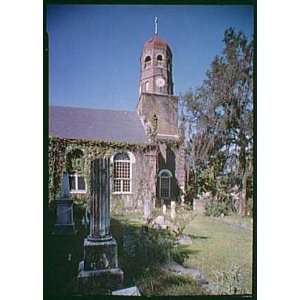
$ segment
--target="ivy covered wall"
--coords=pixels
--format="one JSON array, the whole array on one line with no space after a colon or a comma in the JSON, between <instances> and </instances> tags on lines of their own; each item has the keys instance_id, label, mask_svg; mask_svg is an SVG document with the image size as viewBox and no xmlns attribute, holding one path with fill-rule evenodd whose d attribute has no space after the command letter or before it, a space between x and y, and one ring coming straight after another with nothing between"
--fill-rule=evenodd
<instances>
[{"instance_id":1,"label":"ivy covered wall","mask_svg":"<svg viewBox=\"0 0 300 300\"><path fill-rule=\"evenodd\" d=\"M101 157L110 157L115 153L122 151L130 151L138 158L139 171L149 170L150 166L144 164L155 164L156 152L157 146L155 143L151 144L131 144L120 142L89 141L85 140L65 139L49 136L49 176L48 180L49 196L49 201L50 203L58 197L61 189L61 180L64 171L80 167L86 179L87 185L87 198L89 194L90 178L89 173L91 160ZM84 156L80 157L83 163L81 166L78 160L78 150L82 151L83 155ZM144 154L153 157L151 161L144 158ZM156 169L151 168L151 176L155 176ZM138 175L139 179L143 178L145 182L145 177ZM138 184L147 184L141 182Z\"/></svg>"}]
</instances>

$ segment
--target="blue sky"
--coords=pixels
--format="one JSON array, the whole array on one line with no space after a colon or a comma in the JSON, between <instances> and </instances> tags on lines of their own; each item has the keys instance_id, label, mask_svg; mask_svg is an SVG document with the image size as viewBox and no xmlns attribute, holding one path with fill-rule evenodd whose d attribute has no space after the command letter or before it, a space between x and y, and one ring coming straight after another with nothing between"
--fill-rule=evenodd
<instances>
[{"instance_id":1,"label":"blue sky","mask_svg":"<svg viewBox=\"0 0 300 300\"><path fill-rule=\"evenodd\" d=\"M189 89L200 85L211 62L215 55L221 54L223 46L222 40L225 29L231 27L244 32L248 37L252 37L253 31L253 8L249 6L203 6L121 5L59 5L48 7L47 22L47 30L49 34L50 64L50 80L49 84L50 96L50 104L55 105L122 110L134 110L138 100L138 87L140 71L139 60L144 42L154 36L154 15L159 19L158 31L159 37L167 41L173 51L173 79L175 88L174 94L184 93Z\"/></svg>"}]
</instances>

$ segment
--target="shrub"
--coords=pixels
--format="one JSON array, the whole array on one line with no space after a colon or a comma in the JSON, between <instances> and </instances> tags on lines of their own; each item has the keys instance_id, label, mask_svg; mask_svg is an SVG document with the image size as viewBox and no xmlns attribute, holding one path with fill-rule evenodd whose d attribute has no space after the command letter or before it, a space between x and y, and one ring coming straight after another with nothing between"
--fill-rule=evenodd
<instances>
[{"instance_id":1,"label":"shrub","mask_svg":"<svg viewBox=\"0 0 300 300\"><path fill-rule=\"evenodd\" d=\"M121 238L119 246L120 253L120 265L126 275L127 280L132 283L143 274L148 268L152 268L170 260L174 260L178 262L183 262L185 257L182 249L178 248L175 242L175 236L167 230L156 230L146 226L141 227L137 226L125 225L122 237Z\"/></svg>"},{"instance_id":2,"label":"shrub","mask_svg":"<svg viewBox=\"0 0 300 300\"><path fill-rule=\"evenodd\" d=\"M227 203L221 202L210 202L209 204L208 202L205 208L205 215L210 216L216 217L220 217L223 213L223 215L228 215L228 208L226 204Z\"/></svg>"},{"instance_id":3,"label":"shrub","mask_svg":"<svg viewBox=\"0 0 300 300\"><path fill-rule=\"evenodd\" d=\"M183 295L181 296L200 295L207 294L207 291L204 291L195 280L187 276L177 275L171 273L163 272L158 268L151 268L136 282L143 296L151 297L152 296L176 296Z\"/></svg>"},{"instance_id":4,"label":"shrub","mask_svg":"<svg viewBox=\"0 0 300 300\"><path fill-rule=\"evenodd\" d=\"M243 280L240 266L233 264L228 271L216 271L214 272L216 277L217 285L217 293L220 294L230 294L228 295L237 294L243 294L246 292L242 285Z\"/></svg>"},{"instance_id":5,"label":"shrub","mask_svg":"<svg viewBox=\"0 0 300 300\"><path fill-rule=\"evenodd\" d=\"M175 218L176 226L177 224L179 230L178 235L182 235L184 230L187 225L188 224L193 220L196 215L197 214L193 212L192 208L188 205L181 205L176 208L176 220Z\"/></svg>"}]
</instances>

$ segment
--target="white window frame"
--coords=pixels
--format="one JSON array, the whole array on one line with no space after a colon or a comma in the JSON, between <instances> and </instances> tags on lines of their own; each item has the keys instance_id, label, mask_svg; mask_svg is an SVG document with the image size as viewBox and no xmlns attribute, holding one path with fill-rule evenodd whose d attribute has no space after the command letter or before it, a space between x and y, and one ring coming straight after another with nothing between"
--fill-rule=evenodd
<instances>
[{"instance_id":1,"label":"white window frame","mask_svg":"<svg viewBox=\"0 0 300 300\"><path fill-rule=\"evenodd\" d=\"M75 179L75 189L70 189L70 193L75 194L83 194L87 192L87 184L85 176L77 173L73 173L75 174L69 174L69 177L74 177ZM83 190L79 190L78 187L78 178L79 176L84 178L85 185L85 189Z\"/></svg>"},{"instance_id":2,"label":"white window frame","mask_svg":"<svg viewBox=\"0 0 300 300\"><path fill-rule=\"evenodd\" d=\"M118 195L123 194L132 194L132 167L133 163L132 154L127 152L123 152L121 153L125 153L128 155L129 159L130 160L115 160L114 157L118 154L122 152L119 152L115 154L114 154L112 158L113 167L114 169L114 164L116 161L119 162L124 162L128 163L129 161L129 168L130 168L129 172L130 176L128 179L120 178L115 178L121 180L121 191L114 191L114 181L115 179L113 175L112 182L112 190L113 190L112 194ZM123 180L129 180L130 184L130 190L125 192L123 190Z\"/></svg>"},{"instance_id":3,"label":"white window frame","mask_svg":"<svg viewBox=\"0 0 300 300\"><path fill-rule=\"evenodd\" d=\"M170 199L171 197L171 179L173 176L170 170L166 169L162 169L159 173L158 175L159 177L159 195L161 199L162 197L161 194L161 178L168 178L169 180L169 192L168 190L169 194L168 197L163 197L163 198L167 198ZM163 173L166 172L168 173L168 176L161 176L162 172Z\"/></svg>"}]
</instances>

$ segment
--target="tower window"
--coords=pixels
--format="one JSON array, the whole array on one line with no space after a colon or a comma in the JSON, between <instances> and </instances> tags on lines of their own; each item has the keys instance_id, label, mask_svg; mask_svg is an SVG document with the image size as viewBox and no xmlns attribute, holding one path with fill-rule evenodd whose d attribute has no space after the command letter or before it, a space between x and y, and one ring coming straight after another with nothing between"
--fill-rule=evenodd
<instances>
[{"instance_id":1,"label":"tower window","mask_svg":"<svg viewBox=\"0 0 300 300\"><path fill-rule=\"evenodd\" d=\"M162 66L163 64L163 57L160 53L158 56L157 54L156 61L156 62L158 66Z\"/></svg>"},{"instance_id":2,"label":"tower window","mask_svg":"<svg viewBox=\"0 0 300 300\"><path fill-rule=\"evenodd\" d=\"M150 66L151 62L151 57L149 56L146 56L145 59L144 63L145 61L144 68L148 68L146 67Z\"/></svg>"}]
</instances>

